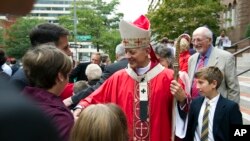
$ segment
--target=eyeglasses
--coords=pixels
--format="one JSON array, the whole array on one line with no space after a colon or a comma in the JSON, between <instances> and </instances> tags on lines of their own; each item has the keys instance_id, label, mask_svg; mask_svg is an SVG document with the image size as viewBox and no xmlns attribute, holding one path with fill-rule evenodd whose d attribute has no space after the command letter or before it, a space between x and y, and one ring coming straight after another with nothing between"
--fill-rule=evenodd
<instances>
[{"instance_id":1,"label":"eyeglasses","mask_svg":"<svg viewBox=\"0 0 250 141\"><path fill-rule=\"evenodd\" d=\"M203 42L207 40L208 39L210 38L202 38L204 39L200 38L196 38L198 39L192 39L191 43L192 42L193 45L196 41L197 44L198 42L198 44Z\"/></svg>"}]
</instances>

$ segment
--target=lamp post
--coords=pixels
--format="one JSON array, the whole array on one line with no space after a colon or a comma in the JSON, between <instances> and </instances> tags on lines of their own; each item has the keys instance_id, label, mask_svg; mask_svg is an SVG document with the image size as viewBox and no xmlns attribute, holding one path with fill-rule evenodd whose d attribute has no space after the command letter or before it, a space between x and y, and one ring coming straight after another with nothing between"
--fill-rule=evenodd
<instances>
[{"instance_id":1,"label":"lamp post","mask_svg":"<svg viewBox=\"0 0 250 141\"><path fill-rule=\"evenodd\" d=\"M76 41L77 35L77 21L76 8L76 0L74 0L74 44L76 45L75 52L76 52L76 60L80 59L78 57L77 46L76 43L77 45L77 39Z\"/></svg>"}]
</instances>

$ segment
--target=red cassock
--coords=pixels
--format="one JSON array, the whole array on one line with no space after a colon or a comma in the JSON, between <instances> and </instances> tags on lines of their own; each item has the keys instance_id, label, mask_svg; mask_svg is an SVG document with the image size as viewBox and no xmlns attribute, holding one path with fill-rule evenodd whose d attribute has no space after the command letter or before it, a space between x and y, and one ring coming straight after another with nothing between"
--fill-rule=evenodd
<instances>
[{"instance_id":1,"label":"red cassock","mask_svg":"<svg viewBox=\"0 0 250 141\"><path fill-rule=\"evenodd\" d=\"M88 106L89 104L106 103L114 103L120 106L125 113L127 118L130 140L161 141L171 141L172 123L172 116L173 96L170 91L170 84L173 79L173 71L169 69L162 68L157 75L153 77L147 82L148 94L148 117L146 121L141 121L139 116L140 110L139 101L139 82L137 81L129 75L128 71L125 69L119 71L114 74L100 87L88 97L80 101L80 105L84 107Z\"/></svg>"}]
</instances>

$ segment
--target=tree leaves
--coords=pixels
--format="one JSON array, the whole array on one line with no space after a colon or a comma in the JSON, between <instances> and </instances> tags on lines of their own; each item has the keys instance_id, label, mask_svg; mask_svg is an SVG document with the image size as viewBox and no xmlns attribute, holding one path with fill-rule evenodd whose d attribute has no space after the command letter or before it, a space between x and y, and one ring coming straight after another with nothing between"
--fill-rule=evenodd
<instances>
[{"instance_id":1,"label":"tree leaves","mask_svg":"<svg viewBox=\"0 0 250 141\"><path fill-rule=\"evenodd\" d=\"M7 37L4 40L5 45L6 47L6 51L9 56L14 57L18 59L20 59L25 53L31 45L30 46L29 34L30 30L38 24L45 22L42 20L31 18L19 18L16 23L9 28L6 32Z\"/></svg>"},{"instance_id":2,"label":"tree leaves","mask_svg":"<svg viewBox=\"0 0 250 141\"><path fill-rule=\"evenodd\" d=\"M155 9L151 9L148 14L148 16L151 22L151 25L152 31L157 40L163 37L167 37L173 39L177 38L177 37L185 31L189 31L189 34L191 34L193 30L200 26L207 25L213 32L217 33L219 29L219 18L217 14L218 13L223 10L224 10L224 7L220 4L219 0L165 0L159 5L155 7L159 7Z\"/></svg>"},{"instance_id":3,"label":"tree leaves","mask_svg":"<svg viewBox=\"0 0 250 141\"><path fill-rule=\"evenodd\" d=\"M76 7L77 5L77 22L78 20L77 29L77 34L80 35L91 35L92 37L92 42L99 50L99 47L105 51L107 52L114 49L117 44L117 42L119 43L121 39L120 40L120 35L117 35L118 24L123 15L122 13L118 13L115 11L116 7L119 3L119 1L117 0L112 0L112 1L108 3L101 0L92 1L88 0L82 0L77 2ZM72 8L71 13L71 14L67 16L59 17L59 23L68 29L73 33L73 10Z\"/></svg>"}]
</instances>

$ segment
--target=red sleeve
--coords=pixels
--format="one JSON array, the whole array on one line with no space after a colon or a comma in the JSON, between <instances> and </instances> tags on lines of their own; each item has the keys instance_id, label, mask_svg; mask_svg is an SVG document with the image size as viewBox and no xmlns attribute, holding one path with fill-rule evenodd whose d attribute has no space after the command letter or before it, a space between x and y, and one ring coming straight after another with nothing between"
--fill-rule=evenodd
<instances>
[{"instance_id":1,"label":"red sleeve","mask_svg":"<svg viewBox=\"0 0 250 141\"><path fill-rule=\"evenodd\" d=\"M86 98L81 100L78 105L82 106L83 108L89 106L90 104L94 104L110 102L110 98L112 94L112 89L113 77L111 77L108 79L97 89L87 97Z\"/></svg>"},{"instance_id":2,"label":"red sleeve","mask_svg":"<svg viewBox=\"0 0 250 141\"><path fill-rule=\"evenodd\" d=\"M63 100L73 95L73 89L74 83L68 83L65 87L63 91L60 96L61 100Z\"/></svg>"}]
</instances>

